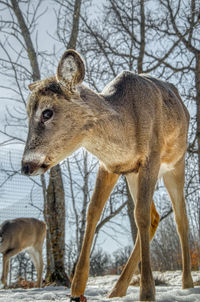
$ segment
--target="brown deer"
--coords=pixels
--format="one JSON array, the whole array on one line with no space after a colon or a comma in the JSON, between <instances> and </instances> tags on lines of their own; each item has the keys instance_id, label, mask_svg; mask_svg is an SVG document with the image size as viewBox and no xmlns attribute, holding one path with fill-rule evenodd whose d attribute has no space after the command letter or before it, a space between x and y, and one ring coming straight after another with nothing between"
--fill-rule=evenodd
<instances>
[{"instance_id":1,"label":"brown deer","mask_svg":"<svg viewBox=\"0 0 200 302\"><path fill-rule=\"evenodd\" d=\"M84 240L72 283L71 290L71 301L82 301L89 273L89 257L96 226L106 201L118 179L120 174L125 175L135 204L135 217L138 229L138 235L134 249L115 287L108 297L124 296L130 281L139 261L141 261L140 301L155 301L155 288L150 263L150 242L160 221L152 200L154 189L158 178L163 176L165 184L171 198L182 248L183 270L183 288L193 287L190 265L190 257L188 239L188 223L184 195L184 160L186 149L189 114L180 97L176 88L171 84L146 75L138 75L128 71L124 71L105 87L103 91L99 94L82 85L85 73L84 63L79 54L73 50L67 50L63 55L59 63L56 76L28 85L32 92L28 101L27 108L29 119L29 131L22 161L22 173L29 176L43 173L82 146L99 158L100 164L95 187L90 203L87 215L87 223Z\"/></svg>"},{"instance_id":2,"label":"brown deer","mask_svg":"<svg viewBox=\"0 0 200 302\"><path fill-rule=\"evenodd\" d=\"M46 226L45 222L39 220L34 218L17 218L13 220L7 220L3 222L0 226L0 251L3 255L3 268L1 282L5 288L7 284L7 279L9 267L10 258L18 254L24 250L24 251L28 252L34 264L37 271L37 280L36 287L41 287L42 283L43 262L42 255L42 248L43 244L46 234Z\"/></svg>"}]
</instances>

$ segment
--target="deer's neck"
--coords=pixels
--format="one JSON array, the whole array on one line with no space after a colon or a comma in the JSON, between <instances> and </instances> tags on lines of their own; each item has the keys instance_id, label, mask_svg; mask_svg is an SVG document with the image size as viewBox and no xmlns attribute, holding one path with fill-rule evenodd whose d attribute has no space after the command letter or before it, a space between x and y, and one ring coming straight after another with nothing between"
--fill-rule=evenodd
<instances>
[{"instance_id":1,"label":"deer's neck","mask_svg":"<svg viewBox=\"0 0 200 302\"><path fill-rule=\"evenodd\" d=\"M112 105L107 102L102 95L95 92L87 87L83 85L79 86L79 92L82 100L87 108L89 108L93 113L94 119L98 119L105 118L111 115L116 115L117 113L112 107Z\"/></svg>"},{"instance_id":2,"label":"deer's neck","mask_svg":"<svg viewBox=\"0 0 200 302\"><path fill-rule=\"evenodd\" d=\"M122 157L128 157L127 150L123 147L129 145L127 138L126 131L127 124L126 126L123 122L123 109L121 112L117 112L110 102L106 101L102 95L97 94L86 87L82 87L80 93L81 97L85 103L90 109L92 113L91 119L87 120L85 126L85 139L83 145L87 150L97 157L107 166L114 165L120 161L121 161ZM132 127L132 131L134 130Z\"/></svg>"}]
</instances>

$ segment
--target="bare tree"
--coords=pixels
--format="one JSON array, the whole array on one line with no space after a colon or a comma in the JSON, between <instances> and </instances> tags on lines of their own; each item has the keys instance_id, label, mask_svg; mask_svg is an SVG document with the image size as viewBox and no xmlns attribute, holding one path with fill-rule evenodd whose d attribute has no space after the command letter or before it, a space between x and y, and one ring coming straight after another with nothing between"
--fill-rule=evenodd
<instances>
[{"instance_id":1,"label":"bare tree","mask_svg":"<svg viewBox=\"0 0 200 302\"><path fill-rule=\"evenodd\" d=\"M95 252L92 256L90 260L90 274L93 276L103 276L108 270L109 266L111 263L110 255L109 255L106 253L101 249L100 249L96 251Z\"/></svg>"},{"instance_id":2,"label":"bare tree","mask_svg":"<svg viewBox=\"0 0 200 302\"><path fill-rule=\"evenodd\" d=\"M152 252L151 255L152 261L152 265L155 270L174 270L181 269L181 250L178 235L176 231L176 230L172 216L168 216L160 225L159 228L160 228L156 235L154 239L154 241L151 247Z\"/></svg>"},{"instance_id":3,"label":"bare tree","mask_svg":"<svg viewBox=\"0 0 200 302\"><path fill-rule=\"evenodd\" d=\"M132 248L131 246L125 246L115 251L113 257L114 255L113 266L115 269L117 274L120 274L123 269L123 268L127 261L131 252Z\"/></svg>"},{"instance_id":4,"label":"bare tree","mask_svg":"<svg viewBox=\"0 0 200 302\"><path fill-rule=\"evenodd\" d=\"M8 137L10 142L18 140L23 142L23 138L19 138L6 130L17 125L26 128L25 122L26 120L25 115L26 97L24 92L27 81L35 81L40 80L39 58L41 54L37 49L37 40L34 45L31 35L36 29L38 19L45 13L46 9L42 9L43 0L38 1L36 5L31 1L26 2L22 1L11 0L7 2L1 1L0 3L9 13L10 17L9 21L6 20L1 22L4 34L7 34L6 41L6 45L0 44L7 58L1 60L3 67L6 69L8 77L11 69L16 86L9 89L16 92L19 98L16 101L23 105L23 112L16 108L17 116L8 111L9 117L16 122L13 123L8 120L7 124L3 132ZM49 218L55 213L48 213L48 201L50 201L50 197L47 193L52 191L50 190L46 193L46 185L44 176L41 176L41 181L43 189L44 203L44 215L47 223L49 226ZM50 228L47 235L47 259L53 259L59 261L61 257L57 258L49 255L49 252L54 251L56 249L51 249L52 243L55 239L53 235L49 232ZM65 283L69 286L70 283L66 274L64 279L64 261L58 264L54 262L54 268L59 269L62 271L61 273ZM65 229L63 225L61 217L57 226L60 230L60 233L57 229L57 234L63 234ZM64 257L64 240L61 235L57 240L57 245L59 249L61 245L63 245L63 249L61 248ZM64 192L63 195L63 199L60 198L62 194L55 194L54 196L59 196L57 208L59 209L64 203ZM15 40L15 43L19 43L19 48L15 49L10 41L10 37ZM57 180L56 185L63 191L61 179L60 180L60 184ZM52 265L50 266L50 261L47 261L47 271L50 271L49 266L52 270ZM65 210L61 212L65 220ZM16 61L13 60L14 54L16 57ZM60 275L59 274L58 270L56 276ZM53 182L50 179L50 184Z\"/></svg>"},{"instance_id":5,"label":"bare tree","mask_svg":"<svg viewBox=\"0 0 200 302\"><path fill-rule=\"evenodd\" d=\"M69 285L70 283L68 278L65 272L64 264L65 248L65 217L66 213L65 208L65 200L61 169L59 164L51 169L50 174L49 184L47 192L47 204L46 211L49 222L50 227L51 239L51 247L53 258L51 254L48 254L48 258L49 268L51 268L47 270L46 278L51 282L56 282ZM70 36L67 48L76 48L76 43L78 35L79 19L80 14L81 0L76 0L69 5L65 11L68 16L69 12L69 7L73 12L73 16L72 25L70 28ZM60 5L58 9L57 18L58 30L57 28L58 37L59 39L60 23L61 15L64 9L63 5L64 1L55 1ZM65 30L66 24L63 24L63 29Z\"/></svg>"},{"instance_id":6,"label":"bare tree","mask_svg":"<svg viewBox=\"0 0 200 302\"><path fill-rule=\"evenodd\" d=\"M196 133L195 136L192 128L192 131L194 136L192 142L190 141L189 151L192 151L198 155L198 160L199 172L200 170L200 135L199 137L200 129L200 86L200 44L199 31L200 27L199 16L200 5L199 1L195 0L190 1L190 2L178 0L172 3L170 0L159 0L159 8L163 13L161 18L158 22L156 29L157 36L160 40L163 39L166 47L169 43L173 46L173 50L170 55L163 61L164 69L168 77L178 76L179 85L180 85L182 93L189 100L195 101L196 111ZM194 88L190 84L191 79L195 82Z\"/></svg>"},{"instance_id":7,"label":"bare tree","mask_svg":"<svg viewBox=\"0 0 200 302\"><path fill-rule=\"evenodd\" d=\"M50 247L53 255L48 254L47 260L49 264L47 272L46 277L49 281L61 283L69 285L69 281L65 271L64 265L65 247L65 201L64 190L60 165L57 165L51 169L48 189L47 192L47 202L46 213L49 221L51 237L51 245ZM62 42L64 37L61 38L60 31L65 31L68 23L70 29L67 36L68 36L69 41L67 44L67 48L71 48L75 49L78 35L80 12L81 4L81 0L76 0L72 2L74 3L68 2L67 7L63 5L66 4L66 1L56 1L59 5L56 15L57 19L57 36ZM69 12L73 12L73 16L71 25L68 20L68 22L63 24L62 20L63 18L63 13L69 16Z\"/></svg>"}]
</instances>

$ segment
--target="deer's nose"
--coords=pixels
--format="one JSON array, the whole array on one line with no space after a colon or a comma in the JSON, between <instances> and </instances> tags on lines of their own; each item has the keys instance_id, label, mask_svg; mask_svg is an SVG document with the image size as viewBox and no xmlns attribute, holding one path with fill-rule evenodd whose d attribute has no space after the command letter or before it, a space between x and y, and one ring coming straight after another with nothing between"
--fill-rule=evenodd
<instances>
[{"instance_id":1,"label":"deer's nose","mask_svg":"<svg viewBox=\"0 0 200 302\"><path fill-rule=\"evenodd\" d=\"M22 164L21 172L22 174L27 176L30 175L30 169L31 171L30 166L30 164L28 163L24 163L26 164Z\"/></svg>"}]
</instances>

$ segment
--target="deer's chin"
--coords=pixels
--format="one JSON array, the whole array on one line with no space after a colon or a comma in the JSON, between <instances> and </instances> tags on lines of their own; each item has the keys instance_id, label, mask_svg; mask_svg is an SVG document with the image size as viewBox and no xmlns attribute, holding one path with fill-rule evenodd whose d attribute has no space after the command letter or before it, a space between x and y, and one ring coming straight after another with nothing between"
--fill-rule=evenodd
<instances>
[{"instance_id":1,"label":"deer's chin","mask_svg":"<svg viewBox=\"0 0 200 302\"><path fill-rule=\"evenodd\" d=\"M38 175L44 174L46 171L50 169L53 165L49 164L47 164L43 163L38 170Z\"/></svg>"},{"instance_id":2,"label":"deer's chin","mask_svg":"<svg viewBox=\"0 0 200 302\"><path fill-rule=\"evenodd\" d=\"M49 170L53 165L47 164L49 165L45 164L43 164L35 170L29 175L32 176L38 176L43 174Z\"/></svg>"},{"instance_id":3,"label":"deer's chin","mask_svg":"<svg viewBox=\"0 0 200 302\"><path fill-rule=\"evenodd\" d=\"M46 169L42 168L38 168L38 169L32 172L29 176L38 176L43 174L49 169L44 168Z\"/></svg>"}]
</instances>

